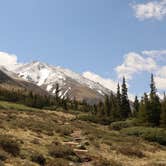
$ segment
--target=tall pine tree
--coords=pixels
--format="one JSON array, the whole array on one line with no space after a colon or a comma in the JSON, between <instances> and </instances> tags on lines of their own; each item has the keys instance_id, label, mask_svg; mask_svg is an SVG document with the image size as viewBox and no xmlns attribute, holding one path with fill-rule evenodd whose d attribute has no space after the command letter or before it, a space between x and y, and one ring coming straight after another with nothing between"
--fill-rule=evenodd
<instances>
[{"instance_id":1,"label":"tall pine tree","mask_svg":"<svg viewBox=\"0 0 166 166\"><path fill-rule=\"evenodd\" d=\"M151 107L149 111L148 112L148 120L150 125L154 126L158 126L160 122L160 118L161 108L160 100L157 94L157 92L154 80L153 74L151 75L151 79L150 90L151 88L150 95L150 103Z\"/></svg>"},{"instance_id":2,"label":"tall pine tree","mask_svg":"<svg viewBox=\"0 0 166 166\"><path fill-rule=\"evenodd\" d=\"M139 110L139 105L140 107L139 101L137 96L135 96L135 100L133 104L134 109L133 113L134 117L135 115L136 117Z\"/></svg>"},{"instance_id":3,"label":"tall pine tree","mask_svg":"<svg viewBox=\"0 0 166 166\"><path fill-rule=\"evenodd\" d=\"M107 94L105 97L105 103L104 104L106 116L110 116L111 112L111 107L109 97Z\"/></svg>"},{"instance_id":4,"label":"tall pine tree","mask_svg":"<svg viewBox=\"0 0 166 166\"><path fill-rule=\"evenodd\" d=\"M141 100L139 110L138 117L139 121L145 125L148 125L148 113L150 109L150 102L147 94L145 93L144 92L144 97L141 98Z\"/></svg>"},{"instance_id":5,"label":"tall pine tree","mask_svg":"<svg viewBox=\"0 0 166 166\"><path fill-rule=\"evenodd\" d=\"M121 96L119 83L118 82L117 89L116 102L117 107L116 105L116 112L117 110L116 114L118 119L122 118L121 117Z\"/></svg>"},{"instance_id":6,"label":"tall pine tree","mask_svg":"<svg viewBox=\"0 0 166 166\"><path fill-rule=\"evenodd\" d=\"M164 100L163 98L161 109L160 122L161 127L166 127L166 96L164 92Z\"/></svg>"},{"instance_id":7,"label":"tall pine tree","mask_svg":"<svg viewBox=\"0 0 166 166\"><path fill-rule=\"evenodd\" d=\"M123 77L122 87L121 98L121 118L124 119L128 118L131 113L130 104L129 105L128 94L128 90L126 84L125 77Z\"/></svg>"}]
</instances>

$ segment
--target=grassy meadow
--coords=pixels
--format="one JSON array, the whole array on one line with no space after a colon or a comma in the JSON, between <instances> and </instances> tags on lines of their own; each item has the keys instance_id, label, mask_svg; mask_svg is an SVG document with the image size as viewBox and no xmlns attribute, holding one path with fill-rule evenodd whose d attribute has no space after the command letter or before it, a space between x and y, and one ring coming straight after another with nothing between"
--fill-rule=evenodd
<instances>
[{"instance_id":1,"label":"grassy meadow","mask_svg":"<svg viewBox=\"0 0 166 166\"><path fill-rule=\"evenodd\" d=\"M32 108L18 104L6 102L0 102L0 166L68 166L134 166L166 166L166 158L165 135L163 135L166 131L161 129L145 128L131 125L130 121L123 124L119 122L119 124L104 125L96 124L92 122L81 119L81 113L73 114L64 111L42 110ZM153 130L159 133L157 139Z\"/></svg>"}]
</instances>

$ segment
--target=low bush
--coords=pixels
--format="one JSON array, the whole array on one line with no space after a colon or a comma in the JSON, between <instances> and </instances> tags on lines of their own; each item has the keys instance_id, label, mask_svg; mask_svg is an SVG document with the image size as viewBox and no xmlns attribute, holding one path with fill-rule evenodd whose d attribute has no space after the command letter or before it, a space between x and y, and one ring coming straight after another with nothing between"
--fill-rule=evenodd
<instances>
[{"instance_id":1,"label":"low bush","mask_svg":"<svg viewBox=\"0 0 166 166\"><path fill-rule=\"evenodd\" d=\"M5 161L8 157L7 151L6 153L4 150L0 149L0 161Z\"/></svg>"},{"instance_id":2,"label":"low bush","mask_svg":"<svg viewBox=\"0 0 166 166\"><path fill-rule=\"evenodd\" d=\"M134 119L131 120L121 121L114 122L110 124L112 125L109 126L110 129L115 130L122 130L120 129L131 127L136 125L136 123Z\"/></svg>"},{"instance_id":3,"label":"low bush","mask_svg":"<svg viewBox=\"0 0 166 166\"><path fill-rule=\"evenodd\" d=\"M93 115L89 115L91 114L87 115L82 115L78 116L78 119L84 121L89 121L94 123L98 123L104 125L108 125L113 121L108 117L100 117Z\"/></svg>"},{"instance_id":4,"label":"low bush","mask_svg":"<svg viewBox=\"0 0 166 166\"><path fill-rule=\"evenodd\" d=\"M20 153L20 145L16 139L10 136L6 135L1 135L0 138L0 147L5 151L13 155L14 156L18 156Z\"/></svg>"},{"instance_id":5,"label":"low bush","mask_svg":"<svg viewBox=\"0 0 166 166\"><path fill-rule=\"evenodd\" d=\"M110 160L108 160L104 158L101 158L92 164L95 166L121 166L123 165L119 162L112 159Z\"/></svg>"},{"instance_id":6,"label":"low bush","mask_svg":"<svg viewBox=\"0 0 166 166\"><path fill-rule=\"evenodd\" d=\"M69 162L66 160L62 158L56 158L52 160L49 160L46 165L49 166L69 166Z\"/></svg>"},{"instance_id":7,"label":"low bush","mask_svg":"<svg viewBox=\"0 0 166 166\"><path fill-rule=\"evenodd\" d=\"M81 160L79 158L75 153L72 148L68 147L70 146L63 145L59 143L52 143L49 147L49 153L52 157L57 158L62 158L67 159L73 161L77 161Z\"/></svg>"},{"instance_id":8,"label":"low bush","mask_svg":"<svg viewBox=\"0 0 166 166\"><path fill-rule=\"evenodd\" d=\"M130 146L131 147L127 146L129 147L122 147L124 146L118 148L118 152L119 152L124 155L131 157L136 157L141 158L145 157L144 153L137 148L134 148Z\"/></svg>"},{"instance_id":9,"label":"low bush","mask_svg":"<svg viewBox=\"0 0 166 166\"><path fill-rule=\"evenodd\" d=\"M50 155L54 157L61 158L62 156L62 158L67 156L70 155L74 155L74 153L71 148L70 148L67 146L62 145L58 144L60 145L52 146L49 150Z\"/></svg>"},{"instance_id":10,"label":"low bush","mask_svg":"<svg viewBox=\"0 0 166 166\"><path fill-rule=\"evenodd\" d=\"M0 166L4 166L4 164L1 160L0 162Z\"/></svg>"},{"instance_id":11,"label":"low bush","mask_svg":"<svg viewBox=\"0 0 166 166\"><path fill-rule=\"evenodd\" d=\"M122 130L120 129L129 127L127 123L124 121L117 121L119 122L115 122L111 123L110 128L110 129L115 130Z\"/></svg>"},{"instance_id":12,"label":"low bush","mask_svg":"<svg viewBox=\"0 0 166 166\"><path fill-rule=\"evenodd\" d=\"M39 165L44 166L46 162L46 161L45 157L41 154L36 153L31 156L31 161L32 161L39 164Z\"/></svg>"},{"instance_id":13,"label":"low bush","mask_svg":"<svg viewBox=\"0 0 166 166\"><path fill-rule=\"evenodd\" d=\"M73 133L73 131L72 127L65 125L63 126L56 127L56 129L55 129L57 133L58 133L62 136L67 136Z\"/></svg>"},{"instance_id":14,"label":"low bush","mask_svg":"<svg viewBox=\"0 0 166 166\"><path fill-rule=\"evenodd\" d=\"M159 128L145 127L129 127L131 128L122 129L121 132L127 135L131 135L141 137L145 139L146 140L156 142L162 145L166 145L166 129Z\"/></svg>"}]
</instances>

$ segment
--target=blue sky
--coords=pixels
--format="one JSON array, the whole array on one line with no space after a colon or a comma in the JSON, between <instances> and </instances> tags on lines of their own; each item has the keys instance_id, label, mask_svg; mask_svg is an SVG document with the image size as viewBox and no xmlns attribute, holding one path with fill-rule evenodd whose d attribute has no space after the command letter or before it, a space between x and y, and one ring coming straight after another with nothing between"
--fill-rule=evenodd
<instances>
[{"instance_id":1,"label":"blue sky","mask_svg":"<svg viewBox=\"0 0 166 166\"><path fill-rule=\"evenodd\" d=\"M6 0L4 1L0 0L1 7L0 14L0 51L17 55L18 61L21 62L28 62L34 60L38 60L49 63L49 64L58 65L69 68L77 72L82 73L88 71L95 73L105 78L117 81L124 72L131 72L128 70L133 70L128 79L129 91L134 94L139 94L149 89L149 77L151 72L156 73L162 83L159 87L162 91L166 89L162 82L166 81L166 77L163 73L163 68L166 62L163 58L154 58L154 56L161 57L166 56L165 49L166 51L166 1L164 0L153 1L141 0L66 0L30 0L26 1L20 0ZM125 63L125 57L127 57L129 53L134 53L129 55L129 57L135 57L133 62L137 61L138 56L142 57L144 65L135 68ZM151 65L151 61L146 64L147 58L151 58L156 63L157 67L153 66L146 68L146 65ZM144 54L141 52L146 50L149 51L154 50L159 52L152 52L156 55ZM157 13L154 9L159 8L163 11ZM116 70L119 65L122 65L118 72ZM160 71L162 68L162 74ZM139 59L141 63L143 62Z\"/></svg>"}]
</instances>

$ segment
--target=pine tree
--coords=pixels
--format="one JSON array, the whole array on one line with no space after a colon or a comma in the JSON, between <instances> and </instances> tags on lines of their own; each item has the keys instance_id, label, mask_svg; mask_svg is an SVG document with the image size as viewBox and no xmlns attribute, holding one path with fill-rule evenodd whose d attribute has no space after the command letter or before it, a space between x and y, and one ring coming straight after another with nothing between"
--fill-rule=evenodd
<instances>
[{"instance_id":1,"label":"pine tree","mask_svg":"<svg viewBox=\"0 0 166 166\"><path fill-rule=\"evenodd\" d=\"M116 114L118 119L122 118L121 117L121 96L119 83L118 82L117 88L116 101Z\"/></svg>"},{"instance_id":2,"label":"pine tree","mask_svg":"<svg viewBox=\"0 0 166 166\"><path fill-rule=\"evenodd\" d=\"M125 78L123 77L122 87L121 100L121 115L122 119L124 119L128 118L131 113L130 104L129 103L127 91L128 91L127 88Z\"/></svg>"},{"instance_id":3,"label":"pine tree","mask_svg":"<svg viewBox=\"0 0 166 166\"><path fill-rule=\"evenodd\" d=\"M111 112L111 108L110 101L108 95L105 96L105 101L104 106L106 115L109 116L110 116Z\"/></svg>"},{"instance_id":4,"label":"pine tree","mask_svg":"<svg viewBox=\"0 0 166 166\"><path fill-rule=\"evenodd\" d=\"M150 90L150 97L152 101L153 99L156 95L157 90L155 85L154 78L153 74L151 74L151 79L150 88L151 92Z\"/></svg>"},{"instance_id":5,"label":"pine tree","mask_svg":"<svg viewBox=\"0 0 166 166\"><path fill-rule=\"evenodd\" d=\"M135 116L136 116L139 110L139 105L140 107L139 101L137 96L135 96L135 100L133 104L134 109L133 114Z\"/></svg>"},{"instance_id":6,"label":"pine tree","mask_svg":"<svg viewBox=\"0 0 166 166\"><path fill-rule=\"evenodd\" d=\"M150 96L150 102L151 108L148 113L148 120L150 125L154 126L158 126L160 122L160 118L161 108L160 100L156 92L157 92L154 80L153 73L151 76L151 80L150 89L151 87Z\"/></svg>"},{"instance_id":7,"label":"pine tree","mask_svg":"<svg viewBox=\"0 0 166 166\"><path fill-rule=\"evenodd\" d=\"M98 111L97 112L98 117L102 118L106 116L105 109L104 111L104 106L103 102L100 101L97 108Z\"/></svg>"},{"instance_id":8,"label":"pine tree","mask_svg":"<svg viewBox=\"0 0 166 166\"><path fill-rule=\"evenodd\" d=\"M144 97L141 98L141 100L138 114L138 118L140 122L147 125L148 123L148 114L150 107L150 102L147 94L145 93L144 92Z\"/></svg>"},{"instance_id":9,"label":"pine tree","mask_svg":"<svg viewBox=\"0 0 166 166\"><path fill-rule=\"evenodd\" d=\"M78 110L78 103L75 97L74 96L73 104L73 108L74 110Z\"/></svg>"},{"instance_id":10,"label":"pine tree","mask_svg":"<svg viewBox=\"0 0 166 166\"><path fill-rule=\"evenodd\" d=\"M164 100L163 98L161 109L160 122L161 127L166 127L166 96L164 92Z\"/></svg>"},{"instance_id":11,"label":"pine tree","mask_svg":"<svg viewBox=\"0 0 166 166\"><path fill-rule=\"evenodd\" d=\"M97 105L95 104L93 105L92 114L96 115L97 113Z\"/></svg>"},{"instance_id":12,"label":"pine tree","mask_svg":"<svg viewBox=\"0 0 166 166\"><path fill-rule=\"evenodd\" d=\"M56 104L59 105L60 103L60 95L59 97L61 89L60 88L58 83L57 82L55 89L55 96Z\"/></svg>"},{"instance_id":13,"label":"pine tree","mask_svg":"<svg viewBox=\"0 0 166 166\"><path fill-rule=\"evenodd\" d=\"M112 121L116 121L120 119L119 116L120 118L117 105L117 98L112 92L110 96L110 100L111 114L111 119Z\"/></svg>"}]
</instances>

